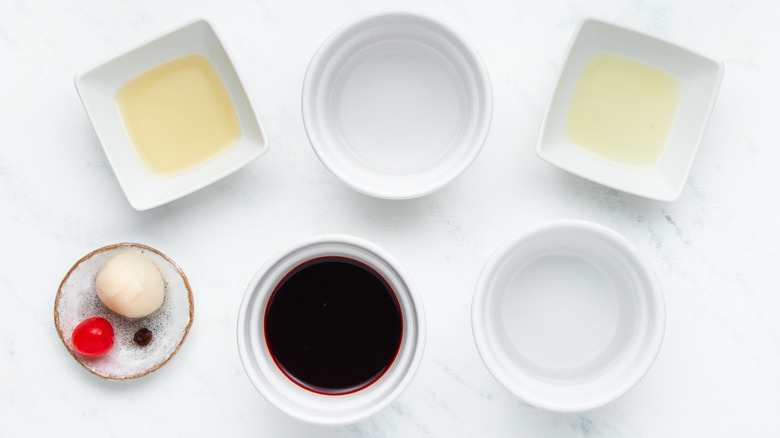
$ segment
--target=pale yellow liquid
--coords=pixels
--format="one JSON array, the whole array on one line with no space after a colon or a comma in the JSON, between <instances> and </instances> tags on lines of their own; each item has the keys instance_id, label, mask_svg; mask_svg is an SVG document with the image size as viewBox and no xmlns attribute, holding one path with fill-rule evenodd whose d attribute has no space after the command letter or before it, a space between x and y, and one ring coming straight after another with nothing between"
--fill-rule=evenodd
<instances>
[{"instance_id":1,"label":"pale yellow liquid","mask_svg":"<svg viewBox=\"0 0 780 438\"><path fill-rule=\"evenodd\" d=\"M674 125L679 104L680 86L678 80L670 74L647 64L617 55L599 54L589 60L577 82L566 119L565 134L568 140L581 148L607 160L633 166L646 167L655 164L662 154Z\"/></svg>"},{"instance_id":2,"label":"pale yellow liquid","mask_svg":"<svg viewBox=\"0 0 780 438\"><path fill-rule=\"evenodd\" d=\"M115 98L123 124L141 160L152 173L161 176L171 176L198 166L223 153L236 144L241 136L240 124L235 108L226 88L213 66L204 56L195 54L181 57L165 63L148 71L129 81L117 91Z\"/></svg>"}]
</instances>

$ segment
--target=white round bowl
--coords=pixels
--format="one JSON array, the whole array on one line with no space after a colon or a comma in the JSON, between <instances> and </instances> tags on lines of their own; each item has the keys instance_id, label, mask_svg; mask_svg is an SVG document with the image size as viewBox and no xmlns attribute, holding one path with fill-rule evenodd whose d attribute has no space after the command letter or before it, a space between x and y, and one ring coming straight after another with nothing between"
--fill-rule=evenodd
<instances>
[{"instance_id":1,"label":"white round bowl","mask_svg":"<svg viewBox=\"0 0 780 438\"><path fill-rule=\"evenodd\" d=\"M482 270L476 287L472 310L473 333L480 354L486 366L499 382L524 401L539 408L562 412L577 412L593 409L614 400L632 388L647 372L659 351L664 333L665 311L661 287L649 264L626 238L603 226L583 221L567 220L543 224L510 239L492 255Z\"/></svg>"},{"instance_id":2,"label":"white round bowl","mask_svg":"<svg viewBox=\"0 0 780 438\"><path fill-rule=\"evenodd\" d=\"M388 199L405 199L423 196L439 189L462 173L478 155L487 136L492 116L492 94L488 74L476 50L455 29L433 18L411 12L384 12L370 15L353 21L336 31L316 52L306 72L302 95L302 110L305 129L315 152L328 169L350 187L365 194Z\"/></svg>"},{"instance_id":3,"label":"white round bowl","mask_svg":"<svg viewBox=\"0 0 780 438\"><path fill-rule=\"evenodd\" d=\"M369 242L352 236L336 235L324 235L307 239L282 251L270 259L257 273L248 286L239 311L237 333L239 353L246 373L257 390L272 404L285 413L304 421L326 425L341 425L357 422L379 411L395 400L411 381L421 361L425 339L425 319L421 300L409 277L397 262L381 248ZM331 395L314 392L304 388L287 377L276 365L266 343L264 329L264 315L271 294L282 279L296 267L309 260L327 256L340 256L360 261L377 271L391 286L400 305L403 331L399 350L391 366L379 379L362 389L347 394Z\"/></svg>"}]
</instances>

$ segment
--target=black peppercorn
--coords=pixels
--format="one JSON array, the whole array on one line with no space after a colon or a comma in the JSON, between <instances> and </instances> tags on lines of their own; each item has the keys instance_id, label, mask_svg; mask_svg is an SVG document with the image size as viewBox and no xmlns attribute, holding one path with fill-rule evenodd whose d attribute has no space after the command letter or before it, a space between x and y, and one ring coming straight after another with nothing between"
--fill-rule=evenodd
<instances>
[{"instance_id":1,"label":"black peppercorn","mask_svg":"<svg viewBox=\"0 0 780 438\"><path fill-rule=\"evenodd\" d=\"M142 328L136 332L133 339L135 343L140 346L144 346L148 345L151 341L153 336L152 331L146 328Z\"/></svg>"}]
</instances>

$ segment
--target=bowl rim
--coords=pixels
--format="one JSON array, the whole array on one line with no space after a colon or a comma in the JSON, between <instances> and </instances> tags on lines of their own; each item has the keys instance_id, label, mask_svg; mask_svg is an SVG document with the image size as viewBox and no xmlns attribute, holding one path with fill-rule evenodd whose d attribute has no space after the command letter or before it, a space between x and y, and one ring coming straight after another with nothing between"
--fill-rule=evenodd
<instances>
[{"instance_id":1,"label":"bowl rim","mask_svg":"<svg viewBox=\"0 0 780 438\"><path fill-rule=\"evenodd\" d=\"M332 174L349 187L363 194L379 198L401 200L422 197L440 190L467 170L479 155L487 140L492 123L493 109L493 92L489 73L481 56L469 39L455 27L445 20L426 13L408 9L386 9L365 14L352 19L343 24L325 38L313 55L306 69L302 86L301 108L304 127L308 140L319 160ZM324 55L338 41L348 35L361 25L370 21L387 20L395 17L430 24L440 28L464 50L464 54L473 64L474 81L485 91L483 105L476 110L481 116L481 123L475 127L474 144L468 146L471 152L465 158L451 173L441 180L422 189L410 190L406 193L368 187L344 177L337 166L329 158L326 152L318 145L322 140L312 128L318 118L314 114L314 103L320 77L314 73L329 63Z\"/></svg>"},{"instance_id":2,"label":"bowl rim","mask_svg":"<svg viewBox=\"0 0 780 438\"><path fill-rule=\"evenodd\" d=\"M648 372L659 354L665 333L666 313L662 288L657 276L649 262L627 238L611 228L593 222L576 219L557 219L538 224L518 233L504 242L491 254L480 272L474 292L471 317L473 336L481 359L490 373L503 387L525 402L535 407L551 411L568 413L588 411L605 405L622 396L637 384ZM651 304L643 309L645 315L652 306L656 318L648 318L647 343L639 349L645 353L645 360L630 373L631 378L616 385L606 395L582 404L567 403L558 400L536 397L523 392L505 373L501 371L488 334L489 330L483 316L488 305L489 281L504 261L507 255L540 233L566 229L576 232L589 232L625 251L628 256L638 265L650 286L643 294Z\"/></svg>"}]
</instances>

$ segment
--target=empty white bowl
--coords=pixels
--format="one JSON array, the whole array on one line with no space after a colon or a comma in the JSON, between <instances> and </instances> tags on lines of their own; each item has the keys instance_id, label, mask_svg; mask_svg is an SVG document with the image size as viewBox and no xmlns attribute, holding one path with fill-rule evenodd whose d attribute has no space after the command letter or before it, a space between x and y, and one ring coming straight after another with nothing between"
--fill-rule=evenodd
<instances>
[{"instance_id":1,"label":"empty white bowl","mask_svg":"<svg viewBox=\"0 0 780 438\"><path fill-rule=\"evenodd\" d=\"M132 207L138 210L146 210L179 198L227 176L265 153L268 148L268 142L236 70L214 30L206 20L196 20L149 42L110 59L76 76L75 85L86 111L121 187ZM226 88L239 118L241 137L235 145L220 155L186 172L168 177L159 177L149 171L139 157L125 130L116 104L115 95L119 88L133 78L168 61L190 54L200 54L210 61Z\"/></svg>"},{"instance_id":2,"label":"empty white bowl","mask_svg":"<svg viewBox=\"0 0 780 438\"><path fill-rule=\"evenodd\" d=\"M472 316L473 333L480 355L489 370L502 385L529 404L552 411L573 412L589 410L603 405L622 395L637 383L649 369L659 351L664 332L665 312L661 288L650 266L627 239L606 227L583 221L568 220L548 223L533 228L507 241L490 258L480 274L473 299Z\"/></svg>"},{"instance_id":3,"label":"empty white bowl","mask_svg":"<svg viewBox=\"0 0 780 438\"><path fill-rule=\"evenodd\" d=\"M455 29L433 18L411 12L384 12L370 15L353 21L336 31L318 50L311 61L305 76L302 97L303 118L307 134L316 154L328 169L350 187L365 194L388 199L406 199L422 196L438 190L463 172L476 158L487 136L492 116L492 95L488 74L475 49Z\"/></svg>"},{"instance_id":4,"label":"empty white bowl","mask_svg":"<svg viewBox=\"0 0 780 438\"><path fill-rule=\"evenodd\" d=\"M648 198L665 201L675 201L682 192L719 90L724 70L723 63L661 39L612 24L587 18L576 29L569 44L542 126L536 152L540 158L574 174L616 189ZM656 163L647 167L630 166L603 159L575 146L567 139L564 128L569 107L577 82L584 67L592 57L601 53L611 54L633 59L657 68L674 76L680 84L679 105L675 121L662 154Z\"/></svg>"},{"instance_id":5,"label":"empty white bowl","mask_svg":"<svg viewBox=\"0 0 780 438\"><path fill-rule=\"evenodd\" d=\"M309 238L293 245L275 255L259 270L248 286L239 311L237 329L238 348L243 366L253 385L268 401L282 411L301 420L322 425L341 425L357 422L381 410L397 398L410 383L421 361L424 348L426 327L422 302L410 277L394 258L373 243L348 235L323 235ZM335 395L323 394L304 388L286 375L274 361L265 338L265 314L271 295L279 283L298 266L313 259L332 256L353 259L371 267L384 278L394 291L400 308L403 330L399 349L391 365L378 380L363 388L351 393Z\"/></svg>"}]
</instances>

